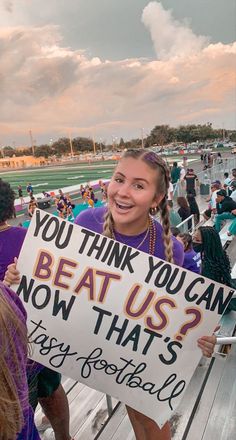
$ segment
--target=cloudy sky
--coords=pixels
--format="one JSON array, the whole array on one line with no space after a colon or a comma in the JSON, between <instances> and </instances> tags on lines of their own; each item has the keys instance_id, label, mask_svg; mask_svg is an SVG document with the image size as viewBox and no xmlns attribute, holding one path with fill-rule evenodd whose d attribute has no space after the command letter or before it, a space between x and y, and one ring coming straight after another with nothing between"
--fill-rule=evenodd
<instances>
[{"instance_id":1,"label":"cloudy sky","mask_svg":"<svg viewBox=\"0 0 236 440\"><path fill-rule=\"evenodd\" d=\"M94 136L96 140L102 139L111 144L112 137L128 139L132 137L140 137L142 128L146 134L157 124L168 124L172 126L183 124L212 122L215 127L236 128L236 0L164 0L160 1L130 0L0 0L0 146L7 144L12 145L29 144L29 130L31 129L38 144L63 136Z\"/></svg>"}]
</instances>

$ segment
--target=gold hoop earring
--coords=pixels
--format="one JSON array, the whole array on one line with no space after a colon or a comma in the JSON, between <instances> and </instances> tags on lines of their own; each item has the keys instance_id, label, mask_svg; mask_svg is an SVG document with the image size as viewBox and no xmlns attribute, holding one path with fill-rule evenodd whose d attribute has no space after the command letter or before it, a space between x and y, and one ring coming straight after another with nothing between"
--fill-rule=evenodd
<instances>
[{"instance_id":1,"label":"gold hoop earring","mask_svg":"<svg viewBox=\"0 0 236 440\"><path fill-rule=\"evenodd\" d=\"M149 211L151 216L155 216L157 214L158 210L158 208L156 207L151 207Z\"/></svg>"}]
</instances>

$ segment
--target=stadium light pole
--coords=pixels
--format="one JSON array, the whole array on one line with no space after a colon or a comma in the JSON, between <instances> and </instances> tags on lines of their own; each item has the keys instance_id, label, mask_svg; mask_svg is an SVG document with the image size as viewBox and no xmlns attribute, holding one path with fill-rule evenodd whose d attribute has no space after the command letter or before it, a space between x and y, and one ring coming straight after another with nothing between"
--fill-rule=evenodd
<instances>
[{"instance_id":1,"label":"stadium light pole","mask_svg":"<svg viewBox=\"0 0 236 440\"><path fill-rule=\"evenodd\" d=\"M118 137L114 135L112 135L112 144L113 152L114 150L117 145L118 141Z\"/></svg>"},{"instance_id":2,"label":"stadium light pole","mask_svg":"<svg viewBox=\"0 0 236 440\"><path fill-rule=\"evenodd\" d=\"M93 145L94 155L96 155L96 146L94 138L94 136L92 137Z\"/></svg>"},{"instance_id":3,"label":"stadium light pole","mask_svg":"<svg viewBox=\"0 0 236 440\"><path fill-rule=\"evenodd\" d=\"M144 147L144 128L141 128L141 136L142 146L142 150Z\"/></svg>"},{"instance_id":4,"label":"stadium light pole","mask_svg":"<svg viewBox=\"0 0 236 440\"><path fill-rule=\"evenodd\" d=\"M29 133L29 134L31 145L32 151L33 157L35 153L35 143L36 143L34 139L33 138L32 130L30 128Z\"/></svg>"},{"instance_id":5,"label":"stadium light pole","mask_svg":"<svg viewBox=\"0 0 236 440\"><path fill-rule=\"evenodd\" d=\"M71 137L71 133L69 133L69 140L71 152L71 157L75 156L74 155L72 141Z\"/></svg>"},{"instance_id":6,"label":"stadium light pole","mask_svg":"<svg viewBox=\"0 0 236 440\"><path fill-rule=\"evenodd\" d=\"M225 126L223 121L222 126L222 139L224 143L225 137Z\"/></svg>"}]
</instances>

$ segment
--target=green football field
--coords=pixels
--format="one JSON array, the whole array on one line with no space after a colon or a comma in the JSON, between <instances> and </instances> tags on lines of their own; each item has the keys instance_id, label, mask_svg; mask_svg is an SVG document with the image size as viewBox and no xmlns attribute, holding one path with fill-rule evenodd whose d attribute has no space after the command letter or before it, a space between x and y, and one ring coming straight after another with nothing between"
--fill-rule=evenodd
<instances>
[{"instance_id":1,"label":"green football field","mask_svg":"<svg viewBox=\"0 0 236 440\"><path fill-rule=\"evenodd\" d=\"M13 189L17 192L18 185L22 185L23 191L23 195L26 195L26 187L29 182L32 184L35 194L40 193L43 191L51 191L59 188L63 188L84 183L88 183L92 181L96 181L110 178L117 162L115 161L103 161L105 162L83 163L69 164L57 166L53 166L39 169L27 169L15 171L0 172L0 178L10 183ZM163 158L169 162L179 161L181 157L173 157Z\"/></svg>"},{"instance_id":2,"label":"green football field","mask_svg":"<svg viewBox=\"0 0 236 440\"><path fill-rule=\"evenodd\" d=\"M44 191L51 191L58 188L62 188L83 183L87 183L96 180L101 180L110 178L114 169L116 162L112 161L108 161L101 163L102 162L91 164L75 164L58 166L47 168L3 172L0 173L0 177L11 184L12 187L16 192L18 185L22 185L23 191L23 195L26 195L26 187L29 182L32 184L35 194Z\"/></svg>"}]
</instances>

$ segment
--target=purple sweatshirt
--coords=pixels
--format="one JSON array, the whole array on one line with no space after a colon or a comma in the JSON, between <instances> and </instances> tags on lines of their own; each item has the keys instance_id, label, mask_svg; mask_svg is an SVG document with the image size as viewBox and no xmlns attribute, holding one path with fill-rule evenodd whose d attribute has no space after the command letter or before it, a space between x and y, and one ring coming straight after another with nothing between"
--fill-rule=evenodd
<instances>
[{"instance_id":1,"label":"purple sweatshirt","mask_svg":"<svg viewBox=\"0 0 236 440\"><path fill-rule=\"evenodd\" d=\"M24 425L22 431L17 435L17 440L41 440L34 424L34 416L33 411L29 404L28 397L28 389L26 368L27 362L27 350L18 334L11 325L9 322L9 327L14 332L13 336L17 350L17 354L21 370L20 373L16 374L14 366L14 360L8 357L6 360L8 368L12 375L12 378L15 383L17 390L23 413L24 421ZM9 288L5 286L0 282L1 291L10 306L15 313L22 322L26 325L26 313L21 301L18 296L18 295Z\"/></svg>"},{"instance_id":2,"label":"purple sweatshirt","mask_svg":"<svg viewBox=\"0 0 236 440\"><path fill-rule=\"evenodd\" d=\"M184 260L183 267L191 271L199 274L200 272L201 274L201 257L200 253L196 253L193 249L186 252L185 252L184 256Z\"/></svg>"},{"instance_id":3,"label":"purple sweatshirt","mask_svg":"<svg viewBox=\"0 0 236 440\"><path fill-rule=\"evenodd\" d=\"M4 275L8 265L14 262L14 257L18 257L27 231L27 229L20 227L15 227L13 226L8 229L0 232L0 278L1 282L4 278Z\"/></svg>"},{"instance_id":4,"label":"purple sweatshirt","mask_svg":"<svg viewBox=\"0 0 236 440\"><path fill-rule=\"evenodd\" d=\"M102 234L103 229L104 217L106 211L106 207L99 207L92 209L88 209L80 213L76 218L74 223L93 231ZM163 229L159 222L155 221L156 233L156 239L155 256L165 261L165 253L163 239L162 237ZM145 237L146 231L136 236L128 236L115 232L116 237L117 241L118 241L134 248L137 248L142 241L143 238ZM182 244L174 237L172 237L173 245L173 251L174 261L176 265L182 266L184 258L184 253ZM139 250L149 254L149 238L139 247Z\"/></svg>"}]
</instances>

